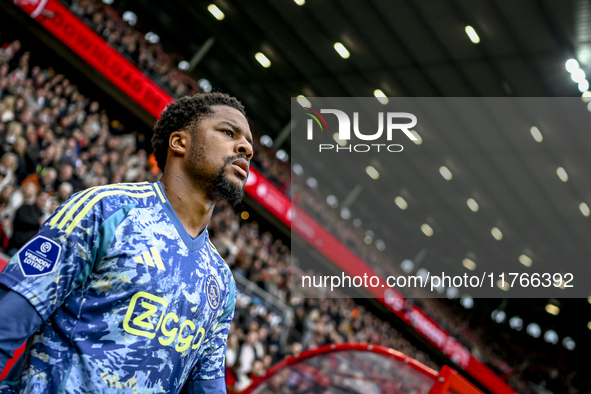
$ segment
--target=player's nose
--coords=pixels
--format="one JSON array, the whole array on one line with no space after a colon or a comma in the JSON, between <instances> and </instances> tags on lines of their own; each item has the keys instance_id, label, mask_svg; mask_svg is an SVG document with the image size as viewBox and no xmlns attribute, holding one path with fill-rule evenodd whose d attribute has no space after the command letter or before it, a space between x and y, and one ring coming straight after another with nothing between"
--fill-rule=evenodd
<instances>
[{"instance_id":1,"label":"player's nose","mask_svg":"<svg viewBox=\"0 0 591 394\"><path fill-rule=\"evenodd\" d=\"M252 159L253 155L253 148L252 146L245 137L241 137L238 141L238 143L235 147L235 149L236 153L243 154L246 156L249 161Z\"/></svg>"}]
</instances>

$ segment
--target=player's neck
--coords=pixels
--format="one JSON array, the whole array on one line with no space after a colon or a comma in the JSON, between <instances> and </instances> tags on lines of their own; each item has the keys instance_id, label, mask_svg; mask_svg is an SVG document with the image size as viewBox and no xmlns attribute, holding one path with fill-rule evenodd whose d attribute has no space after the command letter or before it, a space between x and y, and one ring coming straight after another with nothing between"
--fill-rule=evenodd
<instances>
[{"instance_id":1,"label":"player's neck","mask_svg":"<svg viewBox=\"0 0 591 394\"><path fill-rule=\"evenodd\" d=\"M172 176L170 172L165 171L160 181L167 198L189 235L194 238L201 234L208 224L212 215L215 202L210 199L203 190L196 189L188 179L183 179L184 176L175 171Z\"/></svg>"}]
</instances>

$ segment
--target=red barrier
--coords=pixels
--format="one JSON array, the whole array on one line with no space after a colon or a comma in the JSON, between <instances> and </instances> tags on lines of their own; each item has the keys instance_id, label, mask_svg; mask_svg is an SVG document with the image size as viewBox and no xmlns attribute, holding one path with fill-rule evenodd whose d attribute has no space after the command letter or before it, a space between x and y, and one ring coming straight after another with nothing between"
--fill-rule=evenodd
<instances>
[{"instance_id":1,"label":"red barrier","mask_svg":"<svg viewBox=\"0 0 591 394\"><path fill-rule=\"evenodd\" d=\"M134 100L157 118L168 103L174 101L165 92L81 21L57 0L16 0L17 5ZM343 271L352 276L365 274L379 276L372 269L312 218L297 206L292 206L289 198L256 170L251 169L246 192L283 222L295 231ZM417 307L407 307L405 298L395 289L380 290L380 288L371 287L366 289L384 304L495 394L508 394L516 392L484 365L474 358L467 349L442 329ZM380 285L385 283L384 279L380 278ZM292 222L292 215L298 219Z\"/></svg>"},{"instance_id":2,"label":"red barrier","mask_svg":"<svg viewBox=\"0 0 591 394\"><path fill-rule=\"evenodd\" d=\"M407 366L419 376L423 376L430 386L434 383L437 377L437 372L406 355L393 349L378 345L355 343L341 343L321 346L315 349L305 351L299 354L284 359L271 367L262 378L239 393L242 394L251 394L259 391L259 388L275 376L280 374L286 370L295 367L307 375L315 378L320 385L330 387L330 377L325 376L326 371L322 372L309 365L305 365L307 360L309 360L338 353L344 354L349 351L365 353L371 353L383 356L382 360L386 361L390 359L394 361L393 365L399 369L403 366ZM362 380L374 378L372 380L382 380L383 376L376 376L370 371L364 371L370 374L370 376L363 376ZM335 373L340 369L338 364L332 365L331 371ZM350 360L345 357L340 362L347 362ZM297 391L299 387L295 386L293 389ZM284 375L281 380L285 379Z\"/></svg>"},{"instance_id":3,"label":"red barrier","mask_svg":"<svg viewBox=\"0 0 591 394\"><path fill-rule=\"evenodd\" d=\"M481 393L477 389L454 370L446 365L442 367L442 368L435 383L428 394L444 394L449 392L456 394L468 394Z\"/></svg>"},{"instance_id":4,"label":"red barrier","mask_svg":"<svg viewBox=\"0 0 591 394\"><path fill-rule=\"evenodd\" d=\"M444 365L438 373L403 353L379 345L356 343L342 343L322 346L316 349L306 351L283 360L271 367L264 375L239 394L263 394L281 392L328 392L339 391L361 392L364 391L399 394L410 392L420 394L483 394L479 390L450 367Z\"/></svg>"}]
</instances>

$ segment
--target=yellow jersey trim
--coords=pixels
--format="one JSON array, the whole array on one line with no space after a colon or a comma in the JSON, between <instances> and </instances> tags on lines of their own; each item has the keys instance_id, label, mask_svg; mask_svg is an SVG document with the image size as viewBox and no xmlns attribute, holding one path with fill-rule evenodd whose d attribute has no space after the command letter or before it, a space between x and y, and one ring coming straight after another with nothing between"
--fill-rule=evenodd
<instances>
[{"instance_id":1,"label":"yellow jersey trim","mask_svg":"<svg viewBox=\"0 0 591 394\"><path fill-rule=\"evenodd\" d=\"M160 198L162 203L165 203L166 201L166 200L163 195L157 183L153 183L155 190L156 188L157 193Z\"/></svg>"},{"instance_id":2,"label":"yellow jersey trim","mask_svg":"<svg viewBox=\"0 0 591 394\"><path fill-rule=\"evenodd\" d=\"M109 185L99 186L88 189L81 193L77 196L69 201L52 219L49 224L50 226L55 227L58 222L64 213L66 213L73 204L76 203L72 210L70 210L58 228L61 229L79 207L85 201L96 191L105 189L110 188L116 189L117 188L121 189L134 190L142 190L146 187L138 187L143 184L148 184L148 182L142 182L140 183L133 183Z\"/></svg>"},{"instance_id":3,"label":"yellow jersey trim","mask_svg":"<svg viewBox=\"0 0 591 394\"><path fill-rule=\"evenodd\" d=\"M156 196L156 194L152 191L144 193L133 193L127 192L120 190L110 190L98 194L85 206L79 214L75 216L66 230L65 229L66 233L70 234L82 219L86 216L93 206L103 198L114 195L124 195L137 198L144 198L152 196ZM62 228L65 224L68 218L72 216L76 209L72 209L64 219L58 228ZM147 187L142 187L140 188L131 188L131 190L138 190L145 189ZM148 188L152 188L148 185L147 188ZM83 202L79 202L80 205Z\"/></svg>"}]
</instances>

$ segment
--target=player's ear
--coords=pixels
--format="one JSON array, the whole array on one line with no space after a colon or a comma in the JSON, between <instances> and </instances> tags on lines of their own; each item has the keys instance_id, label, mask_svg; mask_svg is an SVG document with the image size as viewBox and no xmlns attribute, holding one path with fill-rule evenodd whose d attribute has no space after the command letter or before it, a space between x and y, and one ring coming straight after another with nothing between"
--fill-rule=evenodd
<instances>
[{"instance_id":1,"label":"player's ear","mask_svg":"<svg viewBox=\"0 0 591 394\"><path fill-rule=\"evenodd\" d=\"M171 133L169 140L169 146L174 154L182 155L186 154L188 133L184 130L179 130Z\"/></svg>"}]
</instances>

